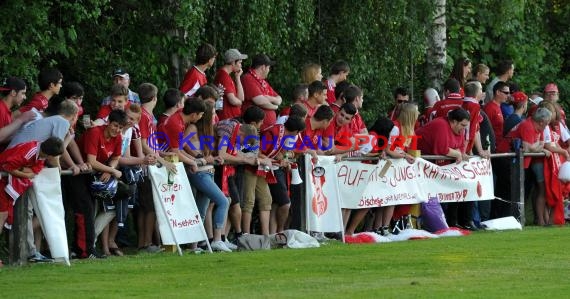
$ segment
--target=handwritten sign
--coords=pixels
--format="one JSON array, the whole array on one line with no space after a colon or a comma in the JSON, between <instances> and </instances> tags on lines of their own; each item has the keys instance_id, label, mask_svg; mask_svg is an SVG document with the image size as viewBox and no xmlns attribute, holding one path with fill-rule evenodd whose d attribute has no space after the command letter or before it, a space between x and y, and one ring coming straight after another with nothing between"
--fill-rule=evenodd
<instances>
[{"instance_id":1,"label":"handwritten sign","mask_svg":"<svg viewBox=\"0 0 570 299\"><path fill-rule=\"evenodd\" d=\"M494 190L491 164L489 160L474 157L468 161L458 164L454 163L444 166L439 166L419 158L412 164L403 159L393 159L384 177L381 172L387 162L386 160L381 160L376 164L368 164L360 162L346 161L330 165L325 174L324 180L330 185L336 182L338 193L334 192L335 187L323 188L325 196L329 201L336 200L340 201L341 208L356 209L425 202L431 197L437 197L440 202L458 202L467 201L490 200L494 198Z\"/></svg>"},{"instance_id":2,"label":"handwritten sign","mask_svg":"<svg viewBox=\"0 0 570 299\"><path fill-rule=\"evenodd\" d=\"M199 212L196 206L192 191L184 167L182 163L175 163L177 169L177 173L174 177L174 181L169 184L168 177L168 171L163 167L149 166L149 174L153 189L153 198L159 226L159 230L162 238L163 244L170 245L192 243L208 239Z\"/></svg>"},{"instance_id":3,"label":"handwritten sign","mask_svg":"<svg viewBox=\"0 0 570 299\"><path fill-rule=\"evenodd\" d=\"M312 175L313 165L309 155L305 155L305 182L307 182L306 194L307 204L306 203L307 227L307 231L324 232L335 232L344 231L338 193L338 183L335 172L334 157L319 157L319 163L325 170L325 176L316 177ZM327 174L333 174L328 177Z\"/></svg>"}]
</instances>

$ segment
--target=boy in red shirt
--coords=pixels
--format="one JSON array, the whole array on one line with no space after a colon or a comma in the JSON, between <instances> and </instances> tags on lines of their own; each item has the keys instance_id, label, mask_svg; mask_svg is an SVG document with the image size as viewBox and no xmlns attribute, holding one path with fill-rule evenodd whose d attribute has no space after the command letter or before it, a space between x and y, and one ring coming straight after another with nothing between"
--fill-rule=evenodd
<instances>
[{"instance_id":1,"label":"boy in red shirt","mask_svg":"<svg viewBox=\"0 0 570 299\"><path fill-rule=\"evenodd\" d=\"M51 166L59 166L59 157L63 152L63 141L56 137L51 137L41 143L33 141L18 144L16 146L6 150L0 154L0 170L10 173L8 177L3 177L0 181L0 228L7 222L11 226L13 219L13 207L14 203L31 185L31 180L43 169L46 159Z\"/></svg>"},{"instance_id":2,"label":"boy in red shirt","mask_svg":"<svg viewBox=\"0 0 570 299\"><path fill-rule=\"evenodd\" d=\"M248 58L248 56L239 52L237 49L229 49L224 53L225 64L217 72L214 82L217 86L221 86L224 90L222 111L219 114L220 121L221 120L238 117L242 115L241 107L244 100L244 93L240 78L243 73L242 65L242 61ZM231 76L232 72L235 74L236 80L234 81Z\"/></svg>"},{"instance_id":3,"label":"boy in red shirt","mask_svg":"<svg viewBox=\"0 0 570 299\"><path fill-rule=\"evenodd\" d=\"M111 111L116 110L124 110L128 105L128 89L123 85L119 84L115 84L111 89L111 100L110 104L102 106L99 111L97 115L97 119L94 123L95 126L99 126L105 124L109 115Z\"/></svg>"},{"instance_id":4,"label":"boy in red shirt","mask_svg":"<svg viewBox=\"0 0 570 299\"><path fill-rule=\"evenodd\" d=\"M38 113L43 113L45 109L47 109L50 100L53 96L58 95L62 86L62 82L63 77L60 71L53 69L44 69L39 73L38 77L38 81L41 91L35 94L29 102L25 105L20 108L19 111L21 113L34 109L36 109Z\"/></svg>"}]
</instances>

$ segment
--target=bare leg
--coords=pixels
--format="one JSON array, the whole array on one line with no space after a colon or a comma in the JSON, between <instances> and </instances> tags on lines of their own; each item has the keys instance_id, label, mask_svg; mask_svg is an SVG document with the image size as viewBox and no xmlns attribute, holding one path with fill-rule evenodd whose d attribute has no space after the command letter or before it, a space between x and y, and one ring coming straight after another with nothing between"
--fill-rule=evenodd
<instances>
[{"instance_id":1,"label":"bare leg","mask_svg":"<svg viewBox=\"0 0 570 299\"><path fill-rule=\"evenodd\" d=\"M207 236L209 237L207 238L212 238L213 236L213 229L212 216L214 205L214 203L210 203L208 206L206 213L204 224Z\"/></svg>"},{"instance_id":2,"label":"bare leg","mask_svg":"<svg viewBox=\"0 0 570 299\"><path fill-rule=\"evenodd\" d=\"M393 214L395 207L396 206L388 206L382 208L382 226L390 226L390 224Z\"/></svg>"},{"instance_id":3,"label":"bare leg","mask_svg":"<svg viewBox=\"0 0 570 299\"><path fill-rule=\"evenodd\" d=\"M103 253L106 255L111 255L109 248L109 224L108 226L107 224L101 233L100 238L102 246Z\"/></svg>"},{"instance_id":4,"label":"bare leg","mask_svg":"<svg viewBox=\"0 0 570 299\"><path fill-rule=\"evenodd\" d=\"M346 228L351 214L351 210L349 209L343 209L341 210L342 214L343 222L343 227Z\"/></svg>"},{"instance_id":5,"label":"bare leg","mask_svg":"<svg viewBox=\"0 0 570 299\"><path fill-rule=\"evenodd\" d=\"M269 235L269 225L270 211L260 211L259 214L261 226L261 231L262 235Z\"/></svg>"},{"instance_id":6,"label":"bare leg","mask_svg":"<svg viewBox=\"0 0 570 299\"><path fill-rule=\"evenodd\" d=\"M353 215L353 216L350 220L345 232L346 235L351 235L355 233L356 228L364 218L366 215L369 209L358 209Z\"/></svg>"},{"instance_id":7,"label":"bare leg","mask_svg":"<svg viewBox=\"0 0 570 299\"><path fill-rule=\"evenodd\" d=\"M286 204L277 208L276 215L277 224L277 228L276 232L281 232L285 230L285 225L289 216L290 204Z\"/></svg>"},{"instance_id":8,"label":"bare leg","mask_svg":"<svg viewBox=\"0 0 570 299\"><path fill-rule=\"evenodd\" d=\"M270 212L269 229L269 233L272 234L276 233L278 224L277 216L277 212L278 206L275 204L273 204Z\"/></svg>"},{"instance_id":9,"label":"bare leg","mask_svg":"<svg viewBox=\"0 0 570 299\"><path fill-rule=\"evenodd\" d=\"M251 222L252 216L251 212L248 212L242 211L242 229L244 233L250 233Z\"/></svg>"},{"instance_id":10,"label":"bare leg","mask_svg":"<svg viewBox=\"0 0 570 299\"><path fill-rule=\"evenodd\" d=\"M231 228L233 227L235 232L237 233L241 233L242 231L241 219L242 217L242 212L241 208L239 204L235 204L230 206L229 211L229 217L228 215L229 220L226 224L226 237L229 233Z\"/></svg>"},{"instance_id":11,"label":"bare leg","mask_svg":"<svg viewBox=\"0 0 570 299\"><path fill-rule=\"evenodd\" d=\"M144 217L144 240L143 238L144 243L142 247L145 247L151 245L155 226L156 217L155 212L145 212Z\"/></svg>"},{"instance_id":12,"label":"bare leg","mask_svg":"<svg viewBox=\"0 0 570 299\"><path fill-rule=\"evenodd\" d=\"M546 224L545 213L545 187L544 182L538 184L536 202L536 209L538 220L538 225L542 226Z\"/></svg>"}]
</instances>

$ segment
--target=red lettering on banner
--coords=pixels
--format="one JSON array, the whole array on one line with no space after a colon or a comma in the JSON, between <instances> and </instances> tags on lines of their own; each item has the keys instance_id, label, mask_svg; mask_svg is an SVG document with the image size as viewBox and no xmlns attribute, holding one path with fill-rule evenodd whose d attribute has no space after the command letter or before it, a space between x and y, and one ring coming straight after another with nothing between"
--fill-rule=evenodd
<instances>
[{"instance_id":1,"label":"red lettering on banner","mask_svg":"<svg viewBox=\"0 0 570 299\"><path fill-rule=\"evenodd\" d=\"M176 192L182 190L182 185L177 183L173 183L175 184L162 184L160 187L160 192Z\"/></svg>"},{"instance_id":2,"label":"red lettering on banner","mask_svg":"<svg viewBox=\"0 0 570 299\"><path fill-rule=\"evenodd\" d=\"M200 224L200 217L197 213L197 215L195 215L195 219L183 219L185 220L170 219L171 225L174 228L181 228L193 226L199 224Z\"/></svg>"},{"instance_id":3,"label":"red lettering on banner","mask_svg":"<svg viewBox=\"0 0 570 299\"><path fill-rule=\"evenodd\" d=\"M424 170L423 168L424 177L428 179L432 179L437 177L438 173L438 169L434 167L432 167L432 164L427 163L425 164L424 165Z\"/></svg>"},{"instance_id":4,"label":"red lettering on banner","mask_svg":"<svg viewBox=\"0 0 570 299\"><path fill-rule=\"evenodd\" d=\"M359 185L361 181L365 182L366 173L368 173L368 170L364 169L356 169L350 168L346 165L342 165L339 169L337 173L337 177L340 179L344 177L343 182L344 185L355 186ZM353 176L353 172L354 170L354 174Z\"/></svg>"}]
</instances>

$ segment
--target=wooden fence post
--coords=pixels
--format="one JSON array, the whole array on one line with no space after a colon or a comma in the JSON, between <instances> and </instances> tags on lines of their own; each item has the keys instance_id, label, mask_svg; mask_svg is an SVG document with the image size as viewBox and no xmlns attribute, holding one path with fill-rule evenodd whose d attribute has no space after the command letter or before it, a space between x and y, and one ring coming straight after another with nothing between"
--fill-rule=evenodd
<instances>
[{"instance_id":1,"label":"wooden fence post","mask_svg":"<svg viewBox=\"0 0 570 299\"><path fill-rule=\"evenodd\" d=\"M26 192L16 200L14 207L14 218L12 227L9 233L9 264L15 266L21 266L27 264L28 253L27 234L28 210L29 199Z\"/></svg>"}]
</instances>

